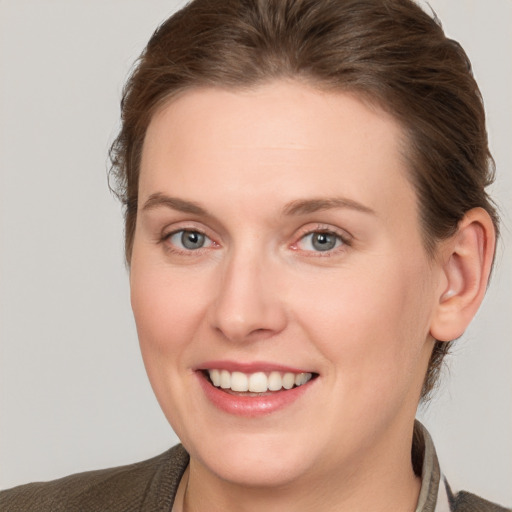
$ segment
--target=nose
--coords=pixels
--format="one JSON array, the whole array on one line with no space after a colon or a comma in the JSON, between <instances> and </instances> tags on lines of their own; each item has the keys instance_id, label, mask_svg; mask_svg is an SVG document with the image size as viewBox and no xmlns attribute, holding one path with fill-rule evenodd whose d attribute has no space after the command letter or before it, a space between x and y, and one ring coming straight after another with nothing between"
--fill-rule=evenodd
<instances>
[{"instance_id":1,"label":"nose","mask_svg":"<svg viewBox=\"0 0 512 512\"><path fill-rule=\"evenodd\" d=\"M219 277L219 288L211 305L210 318L211 326L225 338L233 342L241 342L271 337L284 329L287 322L287 313L282 294L279 289L279 271L278 266L254 254L247 254L233 255L225 264Z\"/></svg>"}]
</instances>

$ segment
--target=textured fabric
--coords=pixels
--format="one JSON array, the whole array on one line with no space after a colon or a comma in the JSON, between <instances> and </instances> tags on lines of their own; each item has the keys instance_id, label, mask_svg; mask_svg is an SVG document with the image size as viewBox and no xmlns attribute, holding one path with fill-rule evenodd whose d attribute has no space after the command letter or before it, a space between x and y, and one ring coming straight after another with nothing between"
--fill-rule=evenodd
<instances>
[{"instance_id":1,"label":"textured fabric","mask_svg":"<svg viewBox=\"0 0 512 512\"><path fill-rule=\"evenodd\" d=\"M414 425L414 438L412 452L412 460L421 460L421 490L415 512L506 512L512 510L501 507L467 492L453 493L448 483L441 473L434 443L427 429L417 420Z\"/></svg>"},{"instance_id":2,"label":"textured fabric","mask_svg":"<svg viewBox=\"0 0 512 512\"><path fill-rule=\"evenodd\" d=\"M468 492L453 493L446 479L442 476L435 448L431 437L427 430L420 422L416 420L415 427L412 454L412 460L422 460L421 475L422 481L420 494L415 512L511 512L512 509L507 509L487 501Z\"/></svg>"},{"instance_id":3,"label":"textured fabric","mask_svg":"<svg viewBox=\"0 0 512 512\"><path fill-rule=\"evenodd\" d=\"M126 512L130 511L165 512L171 511L178 485L189 460L188 454L180 444L159 456L136 464L114 468L77 474L46 483L33 483L16 487L0 493L0 512Z\"/></svg>"},{"instance_id":4,"label":"textured fabric","mask_svg":"<svg viewBox=\"0 0 512 512\"><path fill-rule=\"evenodd\" d=\"M436 508L439 486L441 474L437 457L431 437L427 431L420 422L416 420L414 430L412 453L412 460L421 460L421 469L420 473L422 480L421 488L417 506L415 512L439 512ZM419 469L416 469L417 474Z\"/></svg>"},{"instance_id":5,"label":"textured fabric","mask_svg":"<svg viewBox=\"0 0 512 512\"><path fill-rule=\"evenodd\" d=\"M462 491L455 494L451 491L450 487L446 481L445 482L450 506L452 511L459 512L511 512L512 508L504 508L465 491Z\"/></svg>"},{"instance_id":6,"label":"textured fabric","mask_svg":"<svg viewBox=\"0 0 512 512\"><path fill-rule=\"evenodd\" d=\"M72 475L58 480L44 483L31 483L0 492L0 512L171 512L174 500L180 480L189 462L189 456L180 444L161 455L143 462L121 467ZM466 492L453 493L447 483L442 478L434 446L429 434L420 423L416 422L412 455L416 470L421 474L422 484L416 512L444 512L442 502L448 502L450 512L512 512L512 509L506 509Z\"/></svg>"}]
</instances>

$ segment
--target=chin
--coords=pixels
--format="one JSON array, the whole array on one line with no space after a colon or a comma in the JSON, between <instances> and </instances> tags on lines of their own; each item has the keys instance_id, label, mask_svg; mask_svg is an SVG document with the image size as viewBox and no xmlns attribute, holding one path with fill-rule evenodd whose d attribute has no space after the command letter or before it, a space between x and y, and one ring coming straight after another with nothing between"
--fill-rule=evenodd
<instances>
[{"instance_id":1,"label":"chin","mask_svg":"<svg viewBox=\"0 0 512 512\"><path fill-rule=\"evenodd\" d=\"M236 453L232 452L221 460L215 458L211 460L205 460L204 463L208 470L214 474L219 478L237 485L246 487L259 488L263 487L268 488L285 486L290 483L299 480L304 471L295 461L286 460L275 455L270 455L263 457L260 455L252 457L241 453Z\"/></svg>"},{"instance_id":2,"label":"chin","mask_svg":"<svg viewBox=\"0 0 512 512\"><path fill-rule=\"evenodd\" d=\"M222 480L238 485L249 487L276 487L283 486L298 480L314 466L311 454L306 447L311 446L311 442L306 442L295 439L290 440L290 434L284 433L267 436L254 434L240 434L221 439L217 436L210 439L202 438L199 446L185 446L193 459L197 460L205 469Z\"/></svg>"}]
</instances>

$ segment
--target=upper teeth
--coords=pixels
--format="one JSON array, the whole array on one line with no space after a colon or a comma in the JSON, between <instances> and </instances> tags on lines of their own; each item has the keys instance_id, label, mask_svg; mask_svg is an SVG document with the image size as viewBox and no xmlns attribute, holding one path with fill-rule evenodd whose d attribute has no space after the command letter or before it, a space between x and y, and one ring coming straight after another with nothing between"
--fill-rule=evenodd
<instances>
[{"instance_id":1,"label":"upper teeth","mask_svg":"<svg viewBox=\"0 0 512 512\"><path fill-rule=\"evenodd\" d=\"M226 370L213 369L208 371L211 380L214 386L239 392L257 392L278 391L282 389L290 389L296 386L300 386L308 382L312 377L312 373L299 373L297 374L289 372L282 373L277 371L273 371L269 373L259 372L248 374L241 372L230 372Z\"/></svg>"}]
</instances>

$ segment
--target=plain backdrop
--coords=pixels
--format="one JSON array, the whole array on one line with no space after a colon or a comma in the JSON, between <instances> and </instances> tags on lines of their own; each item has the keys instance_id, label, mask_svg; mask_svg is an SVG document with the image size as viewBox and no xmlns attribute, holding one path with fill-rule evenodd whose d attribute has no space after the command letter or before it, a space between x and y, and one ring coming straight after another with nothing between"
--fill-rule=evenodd
<instances>
[{"instance_id":1,"label":"plain backdrop","mask_svg":"<svg viewBox=\"0 0 512 512\"><path fill-rule=\"evenodd\" d=\"M177 441L153 397L140 357L129 303L128 276L123 264L121 208L108 191L106 177L108 148L118 128L120 90L129 70L156 26L183 2L156 0L0 0L0 488L31 481L55 478L74 472L129 463L158 454ZM483 307L468 332L457 344L436 399L420 415L434 438L443 469L454 488L465 488L506 505L512 505L512 143L512 0L429 0L450 36L460 41L469 54L485 100L491 144L499 173L493 191L503 214L503 239L498 251L495 274Z\"/></svg>"}]
</instances>

